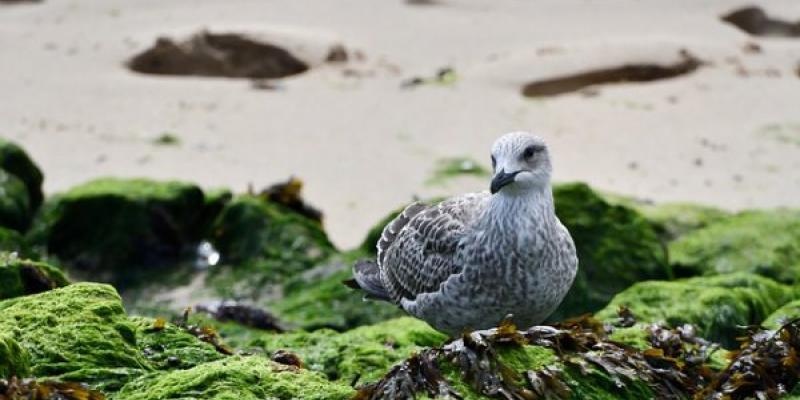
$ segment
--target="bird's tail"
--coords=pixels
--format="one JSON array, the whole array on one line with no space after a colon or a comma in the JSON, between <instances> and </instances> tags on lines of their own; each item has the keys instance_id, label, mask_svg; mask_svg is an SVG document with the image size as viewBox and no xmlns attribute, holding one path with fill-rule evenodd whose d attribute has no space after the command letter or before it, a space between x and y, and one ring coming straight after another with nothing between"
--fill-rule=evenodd
<instances>
[{"instance_id":1,"label":"bird's tail","mask_svg":"<svg viewBox=\"0 0 800 400\"><path fill-rule=\"evenodd\" d=\"M365 298L388 301L392 302L390 297L380 278L380 273L378 265L374 261L364 260L358 260L353 267L353 279L342 282L351 288L360 289L366 292Z\"/></svg>"}]
</instances>

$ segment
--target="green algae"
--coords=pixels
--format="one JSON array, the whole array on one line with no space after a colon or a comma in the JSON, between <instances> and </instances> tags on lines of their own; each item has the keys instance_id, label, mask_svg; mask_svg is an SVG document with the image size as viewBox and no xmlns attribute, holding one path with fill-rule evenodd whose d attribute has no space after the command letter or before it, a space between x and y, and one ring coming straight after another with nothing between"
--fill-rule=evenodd
<instances>
[{"instance_id":1,"label":"green algae","mask_svg":"<svg viewBox=\"0 0 800 400\"><path fill-rule=\"evenodd\" d=\"M405 314L396 306L385 302L363 300L363 294L345 286L342 282L352 277L351 266L357 258L364 258L368 255L358 251L338 255L316 267L288 280L283 287L284 297L268 307L277 313L281 320L293 326L308 330L323 328L329 328L340 331L401 316Z\"/></svg>"},{"instance_id":2,"label":"green algae","mask_svg":"<svg viewBox=\"0 0 800 400\"><path fill-rule=\"evenodd\" d=\"M651 201L646 201L611 193L602 193L603 198L610 203L626 206L636 210L649 222L653 225L664 243L672 241L690 232L707 226L731 215L729 212L710 206L682 202L668 203L655 203Z\"/></svg>"},{"instance_id":3,"label":"green algae","mask_svg":"<svg viewBox=\"0 0 800 400\"><path fill-rule=\"evenodd\" d=\"M16 340L5 333L0 333L0 379L7 379L13 376L21 378L26 377L30 375L30 356L26 350L20 346Z\"/></svg>"},{"instance_id":4,"label":"green algae","mask_svg":"<svg viewBox=\"0 0 800 400\"><path fill-rule=\"evenodd\" d=\"M151 368L137 347L135 325L128 321L118 295L111 286L91 283L79 283L37 294L0 301L0 332L6 333L28 351L31 361L31 374L40 378L44 377L88 383L93 387L111 391L125 381Z\"/></svg>"},{"instance_id":5,"label":"green algae","mask_svg":"<svg viewBox=\"0 0 800 400\"><path fill-rule=\"evenodd\" d=\"M450 180L457 177L466 176L487 177L490 175L490 171L477 162L467 157L451 157L438 160L430 176L426 181L426 185L442 185L446 183Z\"/></svg>"},{"instance_id":6,"label":"green algae","mask_svg":"<svg viewBox=\"0 0 800 400\"><path fill-rule=\"evenodd\" d=\"M299 355L308 369L323 373L330 379L348 383L359 375L362 382L376 381L393 365L400 362L413 353L426 347L439 346L445 341L446 336L434 330L422 321L407 317L390 320L340 333L324 329L311 332L303 332L267 335L253 341L251 345L260 347L269 353L279 350L288 350Z\"/></svg>"},{"instance_id":7,"label":"green algae","mask_svg":"<svg viewBox=\"0 0 800 400\"><path fill-rule=\"evenodd\" d=\"M200 188L194 185L178 182L161 182L144 179L123 179L103 178L77 186L62 194L49 198L43 206L29 235L33 242L44 246L49 253L56 256L73 270L91 275L92 279L112 282L123 287L130 281L134 281L145 272L133 266L152 266L175 262L185 247L197 242L205 230L202 225L204 213L204 195Z\"/></svg>"},{"instance_id":8,"label":"green algae","mask_svg":"<svg viewBox=\"0 0 800 400\"><path fill-rule=\"evenodd\" d=\"M14 175L0 169L0 226L7 227L19 231L23 231L28 228L32 215L32 211L28 192L23 181Z\"/></svg>"},{"instance_id":9,"label":"green algae","mask_svg":"<svg viewBox=\"0 0 800 400\"><path fill-rule=\"evenodd\" d=\"M676 327L687 323L697 326L699 336L719 343L729 348L736 345L735 338L742 333L738 327L761 323L769 314L782 305L796 297L797 291L790 287L760 276L751 274L740 273L708 277L700 277L669 282L663 281L650 281L638 283L619 294L603 309L596 314L599 319L609 321L614 319L620 306L627 306L639 322L663 322L672 327Z\"/></svg>"},{"instance_id":10,"label":"green algae","mask_svg":"<svg viewBox=\"0 0 800 400\"><path fill-rule=\"evenodd\" d=\"M30 250L22 234L15 230L2 227L0 227L0 252L19 253L27 256L30 254Z\"/></svg>"},{"instance_id":11,"label":"green algae","mask_svg":"<svg viewBox=\"0 0 800 400\"><path fill-rule=\"evenodd\" d=\"M48 290L68 285L69 281L60 270L44 263L19 258L12 254L0 252L0 300L31 294L39 293Z\"/></svg>"},{"instance_id":12,"label":"green algae","mask_svg":"<svg viewBox=\"0 0 800 400\"><path fill-rule=\"evenodd\" d=\"M792 320L800 317L800 300L795 300L785 304L770 314L762 323L763 326L769 329L777 329L786 323Z\"/></svg>"},{"instance_id":13,"label":"green algae","mask_svg":"<svg viewBox=\"0 0 800 400\"><path fill-rule=\"evenodd\" d=\"M43 176L40 170L23 149L19 146L7 140L0 138L0 169L16 176L24 183L28 193L29 205L31 210L36 210L42 202L43 198L42 188Z\"/></svg>"},{"instance_id":14,"label":"green algae","mask_svg":"<svg viewBox=\"0 0 800 400\"><path fill-rule=\"evenodd\" d=\"M279 204L247 195L237 197L226 204L221 213L212 226L211 241L223 256L223 266L214 270L209 278L209 284L217 289L221 296L236 298L258 298L266 285L278 283L321 262L336 251L319 223L292 211Z\"/></svg>"},{"instance_id":15,"label":"green algae","mask_svg":"<svg viewBox=\"0 0 800 400\"><path fill-rule=\"evenodd\" d=\"M278 364L260 356L236 356L199 365L190 369L144 375L128 384L110 398L116 400L194 399L245 400L276 399L287 400L294 399L325 400L350 399L354 393L347 385L329 382L320 375L314 372Z\"/></svg>"},{"instance_id":16,"label":"green algae","mask_svg":"<svg viewBox=\"0 0 800 400\"><path fill-rule=\"evenodd\" d=\"M749 272L765 276L784 283L795 284L800 282L800 210L778 209L769 211L748 211L725 218L704 228L689 233L669 244L670 261L676 274L682 276L724 274L734 272Z\"/></svg>"},{"instance_id":17,"label":"green algae","mask_svg":"<svg viewBox=\"0 0 800 400\"><path fill-rule=\"evenodd\" d=\"M159 370L186 369L204 363L218 360L224 357L211 344L201 341L196 337L178 326L149 318L133 316L129 319L135 328L138 348L152 367Z\"/></svg>"},{"instance_id":18,"label":"green algae","mask_svg":"<svg viewBox=\"0 0 800 400\"><path fill-rule=\"evenodd\" d=\"M612 297L636 282L652 279L669 279L671 275L663 247L653 226L636 211L628 207L609 203L587 185L581 183L557 184L554 189L556 213L561 221L569 230L575 243L579 261L579 270L572 287L559 307L549 319L558 320L598 310L607 304Z\"/></svg>"}]
</instances>

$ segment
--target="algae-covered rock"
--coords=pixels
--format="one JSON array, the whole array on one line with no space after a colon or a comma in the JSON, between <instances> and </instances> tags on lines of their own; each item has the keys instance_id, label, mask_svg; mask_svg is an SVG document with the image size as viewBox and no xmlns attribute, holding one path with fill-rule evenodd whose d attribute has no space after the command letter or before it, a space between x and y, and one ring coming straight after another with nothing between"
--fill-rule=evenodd
<instances>
[{"instance_id":1,"label":"algae-covered rock","mask_svg":"<svg viewBox=\"0 0 800 400\"><path fill-rule=\"evenodd\" d=\"M0 169L16 176L23 182L27 190L30 208L35 211L42 202L43 197L42 188L43 176L40 170L23 149L17 145L4 139L0 138Z\"/></svg>"},{"instance_id":2,"label":"algae-covered rock","mask_svg":"<svg viewBox=\"0 0 800 400\"><path fill-rule=\"evenodd\" d=\"M714 207L699 204L678 202L674 203L657 203L604 192L602 197L613 204L617 204L626 206L636 210L649 222L653 225L664 243L672 241L691 231L702 228L727 217L730 213Z\"/></svg>"},{"instance_id":3,"label":"algae-covered rock","mask_svg":"<svg viewBox=\"0 0 800 400\"><path fill-rule=\"evenodd\" d=\"M30 355L31 374L41 378L45 377L87 383L94 387L109 390L118 387L127 380L151 368L136 345L136 326L127 319L119 297L111 286L91 283L79 283L37 294L0 301L0 331L17 341Z\"/></svg>"},{"instance_id":4,"label":"algae-covered rock","mask_svg":"<svg viewBox=\"0 0 800 400\"><path fill-rule=\"evenodd\" d=\"M779 209L770 211L749 211L725 218L704 228L689 233L669 245L670 261L676 274L680 276L707 275L735 272L747 272L759 274L786 283L800 283L800 210Z\"/></svg>"},{"instance_id":5,"label":"algae-covered rock","mask_svg":"<svg viewBox=\"0 0 800 400\"><path fill-rule=\"evenodd\" d=\"M20 377L27 377L30 373L30 356L26 350L20 346L18 342L6 333L0 331L0 379L7 379L13 376Z\"/></svg>"},{"instance_id":6,"label":"algae-covered rock","mask_svg":"<svg viewBox=\"0 0 800 400\"><path fill-rule=\"evenodd\" d=\"M331 383L319 374L292 366L282 365L260 356L235 356L218 361L202 364L190 369L145 375L129 383L111 398L117 400L195 399L259 400L264 399L294 399L325 400L350 399L355 393L347 384Z\"/></svg>"},{"instance_id":7,"label":"algae-covered rock","mask_svg":"<svg viewBox=\"0 0 800 400\"><path fill-rule=\"evenodd\" d=\"M35 294L60 287L67 286L69 282L60 270L47 264L19 258L13 254L0 252L0 300L31 294Z\"/></svg>"},{"instance_id":8,"label":"algae-covered rock","mask_svg":"<svg viewBox=\"0 0 800 400\"><path fill-rule=\"evenodd\" d=\"M306 368L323 373L330 379L348 383L357 376L361 376L361 380L366 382L375 380L382 375L393 365L404 359L414 352L426 347L439 346L446 340L446 336L434 330L422 321L407 317L403 317L382 322L374 325L361 327L342 333L324 329L311 332L303 332L267 335L253 341L251 345L260 347L269 353L279 350L288 350L299 355Z\"/></svg>"},{"instance_id":9,"label":"algae-covered rock","mask_svg":"<svg viewBox=\"0 0 800 400\"><path fill-rule=\"evenodd\" d=\"M187 369L203 363L219 360L225 356L216 350L213 345L202 341L185 330L173 324L160 320L142 317L131 317L130 321L134 326L136 337L136 344L145 358L153 368L161 370L182 369Z\"/></svg>"},{"instance_id":10,"label":"algae-covered rock","mask_svg":"<svg viewBox=\"0 0 800 400\"><path fill-rule=\"evenodd\" d=\"M23 181L14 175L0 169L0 226L6 227L20 231L24 231L28 228L32 214L31 206L28 192Z\"/></svg>"},{"instance_id":11,"label":"algae-covered rock","mask_svg":"<svg viewBox=\"0 0 800 400\"><path fill-rule=\"evenodd\" d=\"M795 300L785 304L770 314L762 323L763 326L769 329L777 329L786 323L795 319L800 318L800 300Z\"/></svg>"},{"instance_id":12,"label":"algae-covered rock","mask_svg":"<svg viewBox=\"0 0 800 400\"><path fill-rule=\"evenodd\" d=\"M633 209L620 205L614 205L606 201L589 187L581 183L555 185L554 192L556 213L563 224L568 228L575 242L579 260L579 270L572 287L559 307L549 320L557 320L598 310L607 304L613 296L636 282L652 279L668 279L671 275L667 263L665 252L652 225Z\"/></svg>"},{"instance_id":13,"label":"algae-covered rock","mask_svg":"<svg viewBox=\"0 0 800 400\"><path fill-rule=\"evenodd\" d=\"M688 323L696 326L701 337L718 342L728 347L736 345L735 338L742 333L738 327L760 323L776 309L797 296L797 290L764 277L752 274L739 273L708 277L702 277L673 281L651 281L638 283L619 294L603 309L596 314L597 318L613 322L621 305L628 307L638 322L663 322L673 327Z\"/></svg>"},{"instance_id":14,"label":"algae-covered rock","mask_svg":"<svg viewBox=\"0 0 800 400\"><path fill-rule=\"evenodd\" d=\"M342 282L352 277L351 267L355 259L368 256L359 251L334 258L289 280L283 287L284 298L268 306L276 312L281 320L292 326L308 330L323 328L329 328L340 331L405 315L398 307L390 303L378 301L363 301L363 294L345 286Z\"/></svg>"},{"instance_id":15,"label":"algae-covered rock","mask_svg":"<svg viewBox=\"0 0 800 400\"><path fill-rule=\"evenodd\" d=\"M73 270L89 274L93 280L111 281L120 285L141 271L133 266L150 266L174 262L187 247L197 242L204 232L205 205L204 194L200 188L192 184L177 182L160 182L144 179L119 179L108 178L95 180L71 189L65 193L48 199L35 222L31 236L37 242L44 245L49 253L57 256Z\"/></svg>"},{"instance_id":16,"label":"algae-covered rock","mask_svg":"<svg viewBox=\"0 0 800 400\"><path fill-rule=\"evenodd\" d=\"M333 254L334 249L327 236L319 223L290 210L279 204L246 195L235 198L226 205L212 227L211 241L222 255L224 266L215 270L210 278L211 285L217 288L223 296L236 298L247 297L258 298L266 285L282 282L287 278L308 269Z\"/></svg>"}]
</instances>

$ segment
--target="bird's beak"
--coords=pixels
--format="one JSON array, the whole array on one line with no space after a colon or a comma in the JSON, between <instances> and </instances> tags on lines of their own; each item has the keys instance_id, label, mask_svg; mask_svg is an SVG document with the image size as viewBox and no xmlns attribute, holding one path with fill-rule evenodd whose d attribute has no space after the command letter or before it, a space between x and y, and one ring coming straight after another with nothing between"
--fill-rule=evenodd
<instances>
[{"instance_id":1,"label":"bird's beak","mask_svg":"<svg viewBox=\"0 0 800 400\"><path fill-rule=\"evenodd\" d=\"M513 182L516 176L521 171L517 171L510 173L506 173L503 169L494 176L491 182L490 190L492 194L496 193L503 187Z\"/></svg>"}]
</instances>

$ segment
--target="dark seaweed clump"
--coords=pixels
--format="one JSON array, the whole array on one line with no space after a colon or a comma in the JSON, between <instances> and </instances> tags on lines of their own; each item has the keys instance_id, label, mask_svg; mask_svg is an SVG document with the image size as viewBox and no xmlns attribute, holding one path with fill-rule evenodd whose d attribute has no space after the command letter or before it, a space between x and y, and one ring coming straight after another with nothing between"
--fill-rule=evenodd
<instances>
[{"instance_id":1,"label":"dark seaweed clump","mask_svg":"<svg viewBox=\"0 0 800 400\"><path fill-rule=\"evenodd\" d=\"M223 322L231 321L248 327L279 332L284 332L285 330L280 324L277 318L266 310L250 305L235 301L222 301L217 304L208 306L204 305L199 305L196 307L197 311L204 312L208 314L216 320Z\"/></svg>"},{"instance_id":2,"label":"dark seaweed clump","mask_svg":"<svg viewBox=\"0 0 800 400\"><path fill-rule=\"evenodd\" d=\"M70 382L65 382L45 381L41 382L31 379L18 379L13 377L8 380L4 379L0 379L0 400L28 400L102 400L106 398L101 392L90 390L86 385Z\"/></svg>"},{"instance_id":3,"label":"dark seaweed clump","mask_svg":"<svg viewBox=\"0 0 800 400\"><path fill-rule=\"evenodd\" d=\"M723 370L715 369L710 362L711 354L719 349L717 345L698 337L690 324L671 329L656 324L645 328L650 348L643 350L611 340L608 335L614 328L587 315L551 326L537 326L521 332L508 322L504 322L499 328L469 333L441 347L428 349L411 357L393 369L379 381L359 388L356 399L414 399L419 393L434 397L463 399L466 393L459 393L442 372L443 365L454 365L462 378L478 394L491 398L528 400L533 399L566 399L577 395L573 375L589 376L592 371L603 371L620 390L644 382L657 399L775 399L790 392L800 378L800 360L797 355L800 345L800 319L793 320L776 331L753 329L750 335L743 339L741 349L731 354L731 363ZM519 350L524 346L538 346L553 350L558 361L537 370L518 371L503 361L500 352L509 347ZM620 321L631 322L632 315L622 310Z\"/></svg>"}]
</instances>

